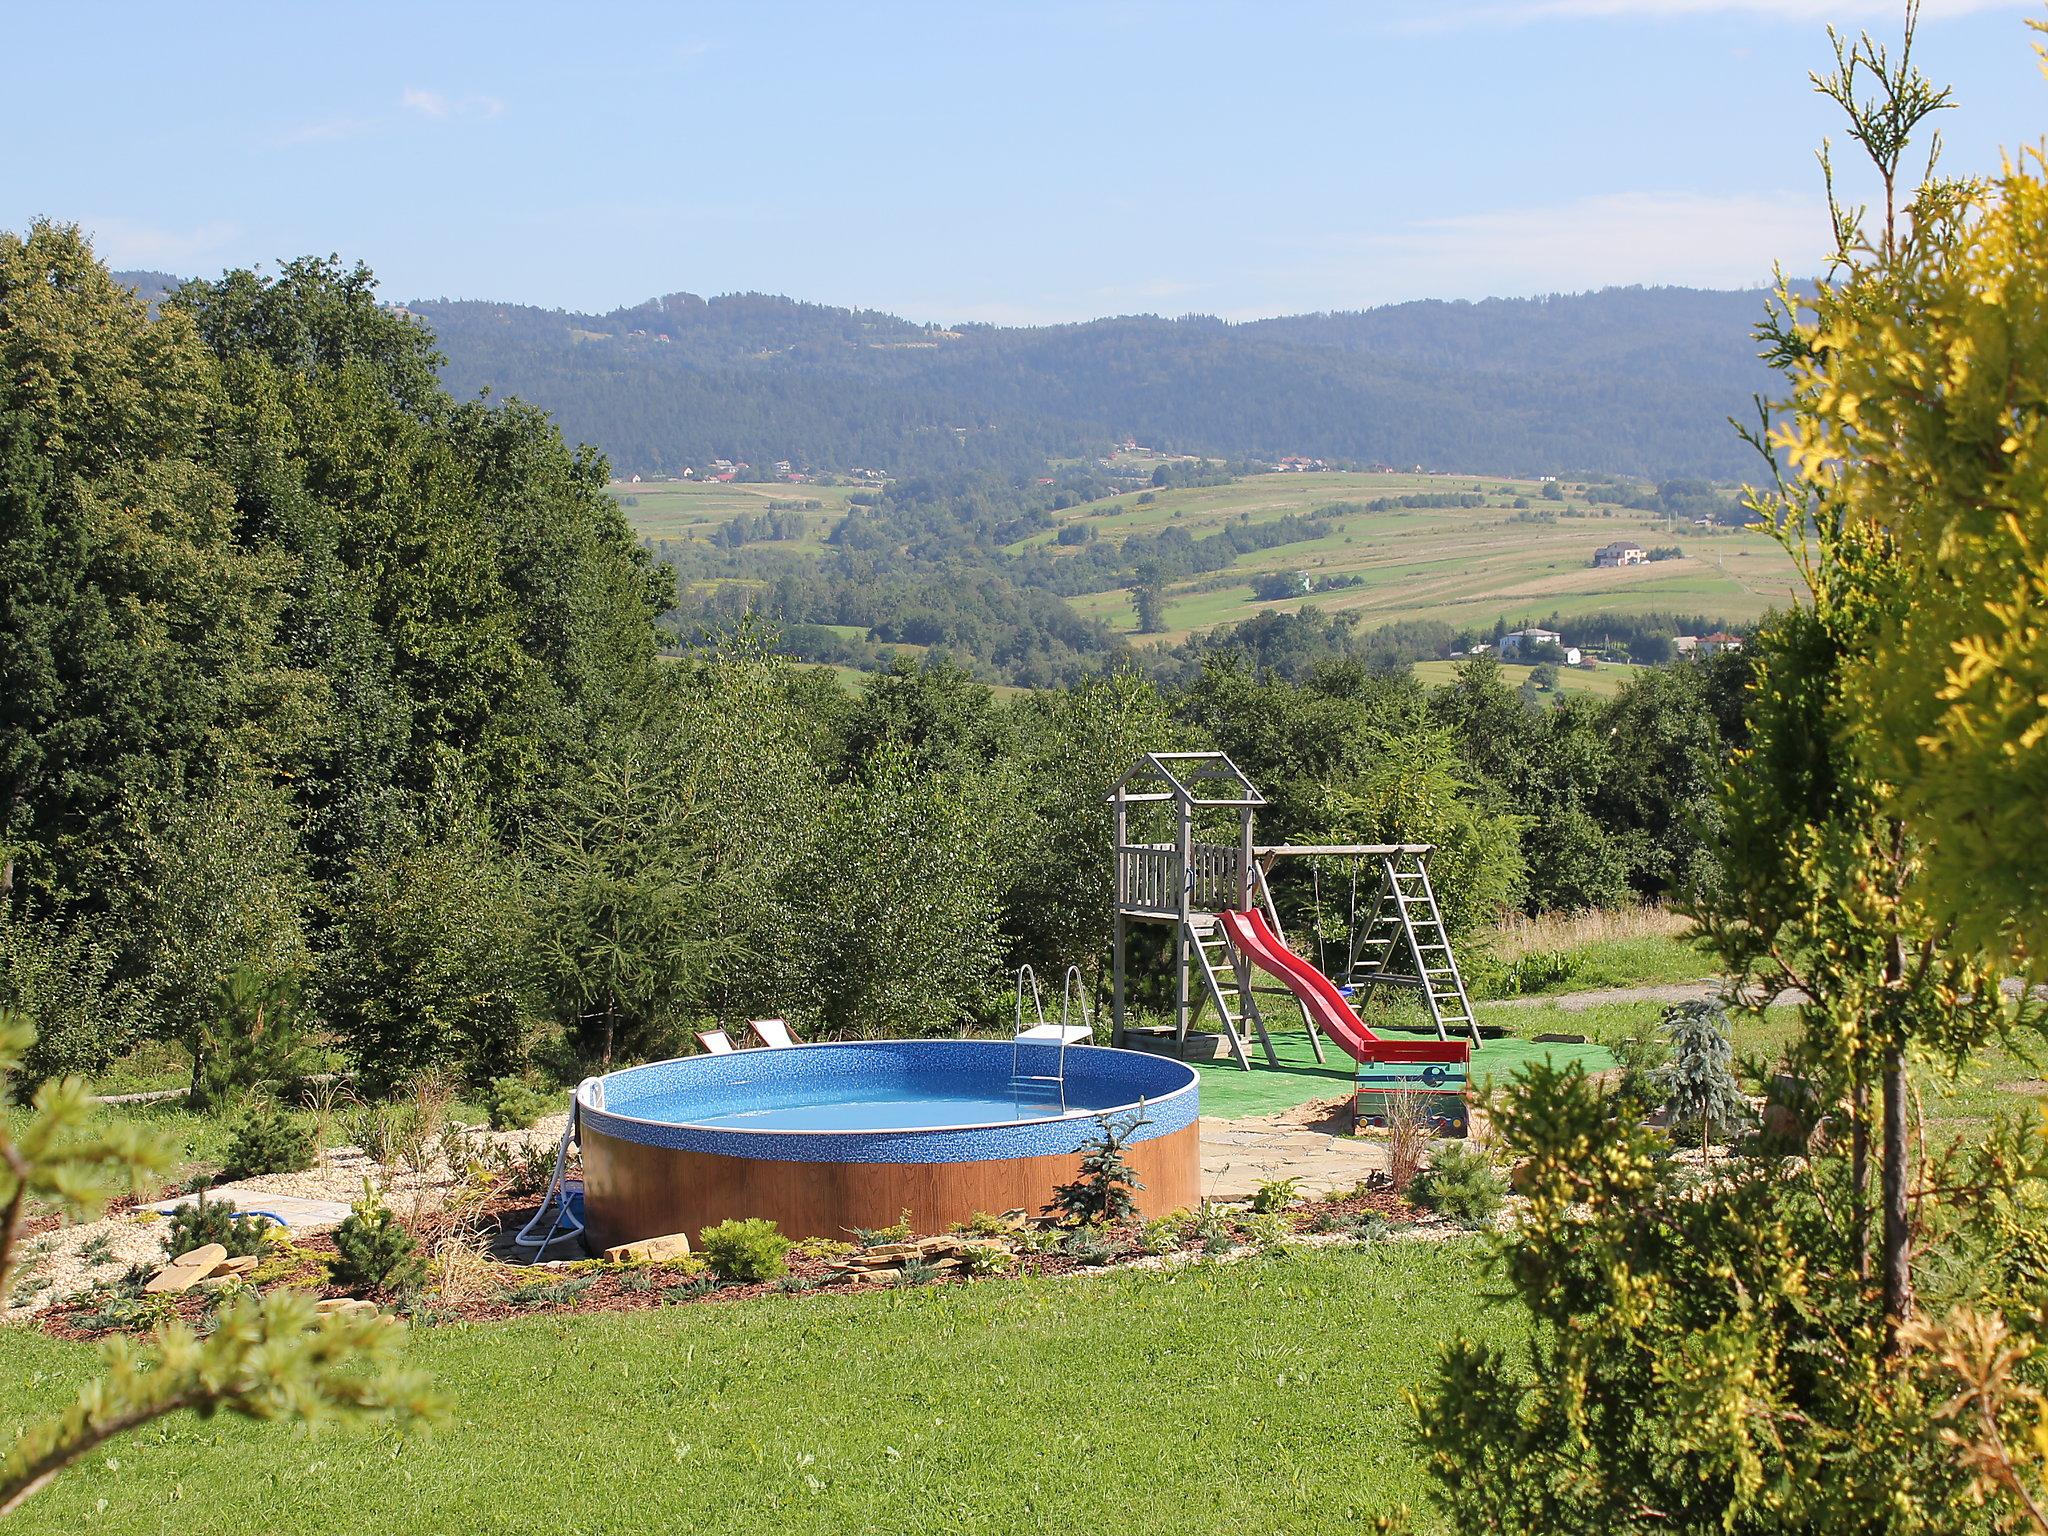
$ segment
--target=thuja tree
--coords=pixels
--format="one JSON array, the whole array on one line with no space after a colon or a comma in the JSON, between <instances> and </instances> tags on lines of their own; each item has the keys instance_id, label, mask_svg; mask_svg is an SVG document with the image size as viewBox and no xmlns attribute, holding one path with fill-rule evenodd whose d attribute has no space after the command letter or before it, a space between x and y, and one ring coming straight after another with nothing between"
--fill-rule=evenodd
<instances>
[{"instance_id":1,"label":"thuja tree","mask_svg":"<svg viewBox=\"0 0 2048 1536\"><path fill-rule=\"evenodd\" d=\"M1783 445L1801 483L1838 518L1883 539L1888 585L1912 595L1875 612L1863 647L1842 669L1860 762L1896 788L1896 811L1923 848L1925 896L1963 940L2039 969L2048 957L2048 847L2042 809L2048 802L2048 434L2040 404L2048 395L2048 259L2048 164L2039 148L2025 149L1984 183L1929 185L1894 215L1895 135L1867 134L1886 182L1882 224L1868 231L1844 216L1840 277L1817 295L1811 321L1781 334L1793 388ZM1910 81L1854 120L1886 129L1901 97L1911 108Z\"/></svg>"},{"instance_id":2,"label":"thuja tree","mask_svg":"<svg viewBox=\"0 0 2048 1536\"><path fill-rule=\"evenodd\" d=\"M1793 556L1810 598L1762 629L1754 648L1747 747L1737 753L1724 798L1726 873L1722 892L1699 912L1705 932L1733 971L1767 997L1791 988L1802 995L1800 1064L1847 1097L1850 1187L1845 1219L1857 1275L1868 1279L1872 1131L1881 1192L1878 1269L1885 1325L1892 1334L1912 1311L1908 1055L1918 1049L1957 1061L2007 1022L1994 976L1928 897L1925 864L1935 849L1909 825L1899 787L1863 747L1853 683L1880 638L1908 626L1927 595L1919 583L1903 579L1894 533L1849 503L1847 465L1859 449L1828 427L1842 390L1827 378L1843 328L1901 326L1920 305L1902 273L1911 243L1949 250L1969 207L1970 188L1935 177L1932 156L1916 190L1901 185L1916 132L1950 101L1912 65L1914 6L1897 56L1862 36L1853 46L1836 39L1836 68L1814 83L1841 107L1883 190L1875 213L1842 205L1824 152L1837 247L1834 277L1802 295L1783 284L1759 334L1789 389L1770 411L1782 424L1752 434L1772 470L1772 485L1749 502ZM1916 367L1893 329L1896 366Z\"/></svg>"},{"instance_id":3,"label":"thuja tree","mask_svg":"<svg viewBox=\"0 0 2048 1536\"><path fill-rule=\"evenodd\" d=\"M1912 132L1947 101L1911 67L1911 27L1896 57L1862 37L1815 84L1844 106L1887 191L1877 230L1838 208L1842 270L1815 294L1784 293L1763 334L1789 388L1756 436L1770 456L1774 483L1751 502L1794 554L1807 599L1762 627L1751 647L1747 737L1721 794L1723 879L1696 911L1704 934L1754 999L1796 991L1801 1030L1791 1055L1823 1106L1803 1160L1741 1160L1689 1178L1631 1106L1574 1077L1538 1071L1511 1092L1498 1120L1530 1206L1500 1254L1504 1271L1533 1322L1527 1365L1479 1346L1454 1349L1417 1417L1442 1504L1461 1530L1886 1531L1981 1530L1987 1491L2020 1510L2038 1474L2012 1458L2040 1417L2032 1379L2048 1247L2037 1136L2004 1133L1988 1154L1920 1158L1910 1143L1909 1059L1958 1062L2015 1019L1974 945L1927 896L1931 835L1857 738L1865 723L1850 683L1872 648L1912 610L1894 533L1843 504L1839 461L1813 453L1809 434L1836 317L1912 304L1888 279L1906 211L1917 228L1963 217L1957 189L1931 181L1909 197L1896 191Z\"/></svg>"},{"instance_id":4,"label":"thuja tree","mask_svg":"<svg viewBox=\"0 0 2048 1536\"><path fill-rule=\"evenodd\" d=\"M1457 1341L1415 1403L1417 1437L1437 1504L1457 1531L1561 1536L1632 1530L1746 1536L1780 1532L1957 1533L1985 1528L1970 1493L1977 1479L1942 1436L1952 1387L1891 1359L1881 1316L1856 1272L1843 1213L1849 1190L1842 1160L1733 1160L1704 1179L1684 1169L1664 1133L1641 1123L1638 1104L1583 1076L1537 1064L1497 1102L1495 1124L1525 1203L1497 1249L1498 1272L1529 1322L1524 1346ZM1996 1234L2024 1182L2009 1163L2000 1199L1962 1213L1987 1255L2021 1246Z\"/></svg>"},{"instance_id":5,"label":"thuja tree","mask_svg":"<svg viewBox=\"0 0 2048 1536\"><path fill-rule=\"evenodd\" d=\"M204 1337L182 1322L165 1323L144 1343L120 1340L103 1351L104 1373L82 1385L72 1405L55 1417L20 1429L0 1460L0 1518L11 1513L69 1466L109 1439L176 1412L230 1412L256 1419L314 1421L342 1416L413 1420L436 1411L422 1378L396 1364L403 1326L382 1316L316 1318L311 1297L288 1291L228 1303ZM138 1187L170 1168L171 1150L132 1124L98 1128L84 1081L68 1077L43 1084L25 1113L0 1123L0 1300L15 1278L18 1236L30 1201L50 1202L77 1215L93 1213L121 1186ZM0 1091L12 1086L34 1038L34 1028L19 1014L0 1013Z\"/></svg>"}]
</instances>

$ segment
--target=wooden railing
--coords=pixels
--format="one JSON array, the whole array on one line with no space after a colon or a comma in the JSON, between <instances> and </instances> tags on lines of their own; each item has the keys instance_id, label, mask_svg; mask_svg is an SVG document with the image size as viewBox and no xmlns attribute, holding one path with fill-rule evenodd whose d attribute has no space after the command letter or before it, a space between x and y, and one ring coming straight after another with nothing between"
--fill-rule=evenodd
<instances>
[{"instance_id":1,"label":"wooden railing","mask_svg":"<svg viewBox=\"0 0 2048 1536\"><path fill-rule=\"evenodd\" d=\"M1117 905L1121 911L1170 916L1178 916L1182 884L1177 850L1171 846L1127 845L1118 849Z\"/></svg>"},{"instance_id":2,"label":"wooden railing","mask_svg":"<svg viewBox=\"0 0 2048 1536\"><path fill-rule=\"evenodd\" d=\"M1233 846L1196 843L1191 848L1192 882L1189 891L1190 908L1198 912L1213 912L1236 906L1239 890L1240 850Z\"/></svg>"}]
</instances>

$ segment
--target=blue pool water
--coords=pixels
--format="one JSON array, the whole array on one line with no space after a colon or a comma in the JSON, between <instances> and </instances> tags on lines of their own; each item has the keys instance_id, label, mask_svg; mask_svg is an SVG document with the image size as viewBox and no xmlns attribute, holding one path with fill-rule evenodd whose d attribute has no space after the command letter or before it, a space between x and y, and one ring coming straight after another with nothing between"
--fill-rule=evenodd
<instances>
[{"instance_id":1,"label":"blue pool water","mask_svg":"<svg viewBox=\"0 0 2048 1536\"><path fill-rule=\"evenodd\" d=\"M604 1136L684 1150L787 1161L936 1162L1070 1154L1099 1132L1100 1118L1142 1112L1145 1124L1133 1132L1135 1141L1165 1135L1190 1123L1199 1112L1194 1070L1170 1059L1091 1046L1056 1048L982 1040L913 1040L821 1044L693 1057L619 1070L578 1090L582 1124ZM1065 1081L1032 1081L1064 1070Z\"/></svg>"},{"instance_id":2,"label":"blue pool water","mask_svg":"<svg viewBox=\"0 0 2048 1536\"><path fill-rule=\"evenodd\" d=\"M742 1109L708 1113L679 1103L673 1117L689 1116L693 1124L740 1129L818 1131L920 1130L954 1126L977 1126L1061 1117L1060 1103L1038 1093L1000 1098L958 1094L920 1093L913 1096L871 1094L819 1100L756 1103ZM636 1111L652 1119L672 1118L658 1106L641 1105ZM1070 1106L1070 1113L1089 1114L1094 1111Z\"/></svg>"}]
</instances>

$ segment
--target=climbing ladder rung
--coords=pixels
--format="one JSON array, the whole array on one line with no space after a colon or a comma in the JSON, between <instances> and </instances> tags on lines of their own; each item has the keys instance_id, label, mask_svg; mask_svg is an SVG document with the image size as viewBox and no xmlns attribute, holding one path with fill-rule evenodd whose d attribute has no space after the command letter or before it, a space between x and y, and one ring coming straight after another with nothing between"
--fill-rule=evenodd
<instances>
[{"instance_id":1,"label":"climbing ladder rung","mask_svg":"<svg viewBox=\"0 0 2048 1536\"><path fill-rule=\"evenodd\" d=\"M1420 853L1393 852L1381 857L1381 880L1371 919L1353 941L1346 978L1369 992L1374 985L1388 984L1412 987L1420 992L1441 1038L1449 1040L1452 1027L1469 1032L1476 1045L1479 1031L1424 859ZM1404 943L1414 974L1394 974L1390 969Z\"/></svg>"}]
</instances>

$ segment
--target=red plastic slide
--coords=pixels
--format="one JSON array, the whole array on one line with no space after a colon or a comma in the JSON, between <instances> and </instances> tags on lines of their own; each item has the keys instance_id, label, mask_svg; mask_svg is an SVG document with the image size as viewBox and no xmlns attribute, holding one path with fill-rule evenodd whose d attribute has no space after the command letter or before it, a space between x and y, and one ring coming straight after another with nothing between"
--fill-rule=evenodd
<instances>
[{"instance_id":1,"label":"red plastic slide","mask_svg":"<svg viewBox=\"0 0 2048 1536\"><path fill-rule=\"evenodd\" d=\"M1469 1063L1470 1041L1397 1040L1380 1037L1365 1025L1333 982L1310 963L1289 949L1273 932L1258 910L1222 912L1216 916L1233 946L1252 963L1281 980L1300 1001L1319 1030L1360 1063Z\"/></svg>"}]
</instances>

